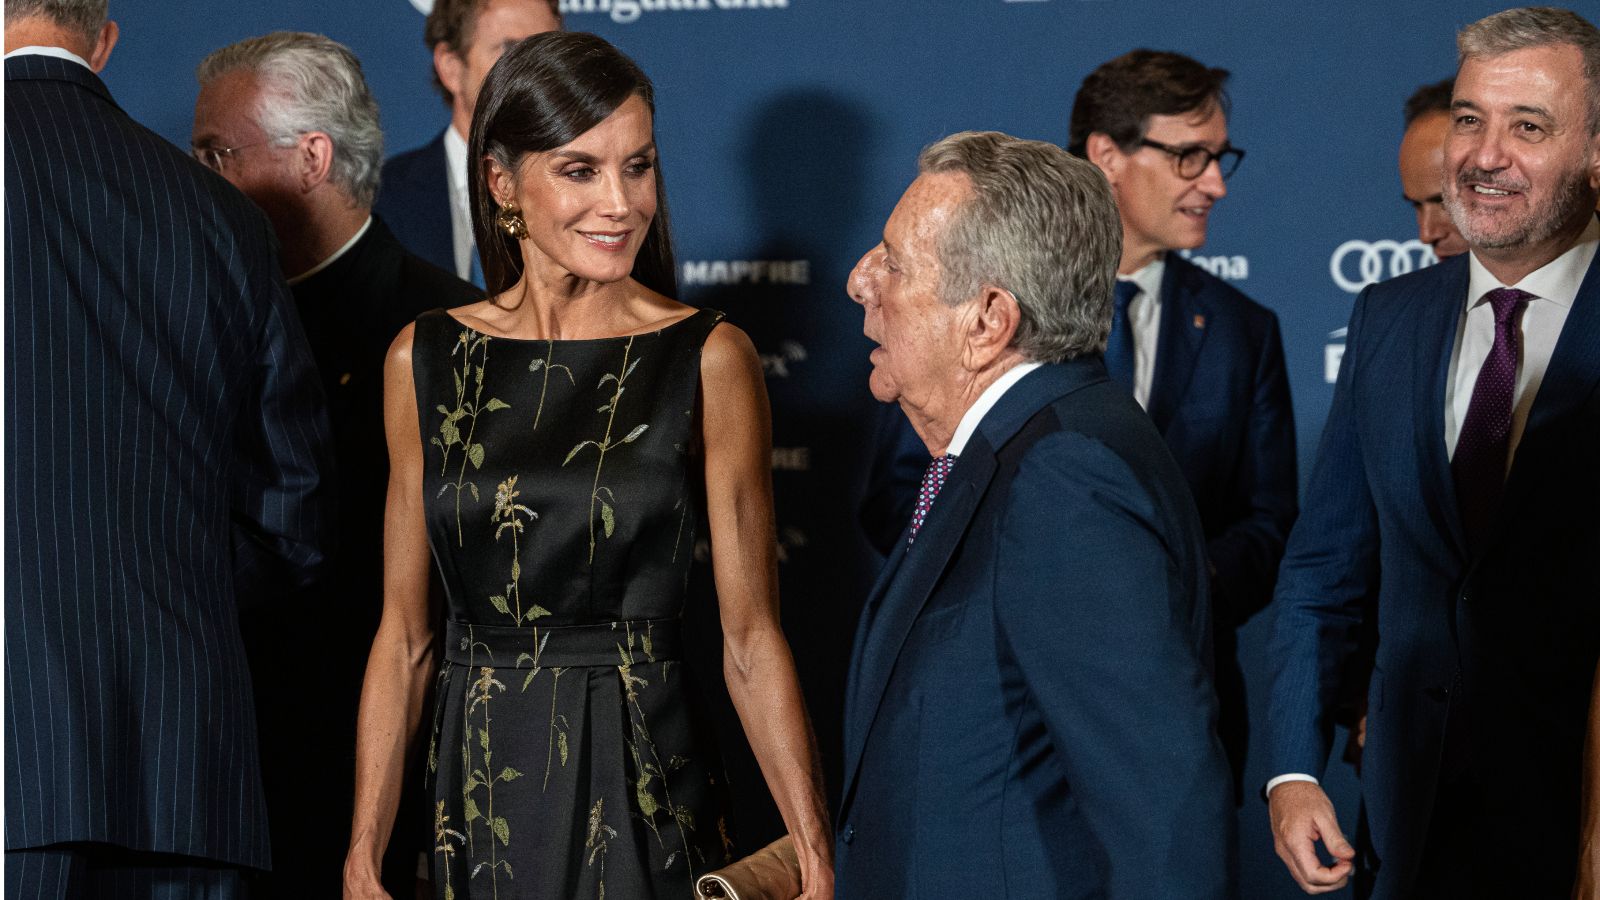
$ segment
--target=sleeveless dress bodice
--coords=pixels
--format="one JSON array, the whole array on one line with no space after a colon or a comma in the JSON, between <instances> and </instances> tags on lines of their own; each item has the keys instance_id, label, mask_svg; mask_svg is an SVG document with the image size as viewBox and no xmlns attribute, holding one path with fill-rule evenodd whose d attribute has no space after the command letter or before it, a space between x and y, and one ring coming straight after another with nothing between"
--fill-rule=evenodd
<instances>
[{"instance_id":1,"label":"sleeveless dress bodice","mask_svg":"<svg viewBox=\"0 0 1600 900\"><path fill-rule=\"evenodd\" d=\"M722 314L704 309L653 333L593 340L521 340L483 335L440 310L418 318L413 343L413 369L424 452L423 498L430 545L443 584L447 617L429 760L435 794L435 882L440 898L689 897L693 877L726 861L728 852L715 753L682 664L679 629L698 514L696 419L701 347Z\"/></svg>"}]
</instances>

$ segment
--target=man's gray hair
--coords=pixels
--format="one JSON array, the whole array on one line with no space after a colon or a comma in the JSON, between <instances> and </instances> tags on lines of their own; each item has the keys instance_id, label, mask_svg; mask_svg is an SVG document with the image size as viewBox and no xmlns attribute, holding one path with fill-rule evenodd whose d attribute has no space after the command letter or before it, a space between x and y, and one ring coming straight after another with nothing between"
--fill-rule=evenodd
<instances>
[{"instance_id":1,"label":"man's gray hair","mask_svg":"<svg viewBox=\"0 0 1600 900\"><path fill-rule=\"evenodd\" d=\"M960 132L928 146L918 159L921 173L965 173L974 191L958 210L939 241L938 253L942 270L940 293L943 301L954 306L971 298L986 284L1012 292L1021 308L1021 320L1013 344L1031 360L1054 362L1104 351L1110 327L1113 289L1122 243L1120 218L1109 184L1097 167L1050 143L1015 138L999 132Z\"/></svg>"},{"instance_id":2,"label":"man's gray hair","mask_svg":"<svg viewBox=\"0 0 1600 900\"><path fill-rule=\"evenodd\" d=\"M1600 134L1600 29L1580 15L1569 10L1551 7L1527 7L1506 10L1484 18L1461 29L1457 38L1459 61L1464 62L1470 58L1492 57L1519 50L1553 45L1570 44L1580 51L1583 62L1583 72L1588 84L1588 122L1590 135Z\"/></svg>"},{"instance_id":3,"label":"man's gray hair","mask_svg":"<svg viewBox=\"0 0 1600 900\"><path fill-rule=\"evenodd\" d=\"M360 62L348 48L322 35L281 31L227 45L206 57L197 68L197 78L202 87L232 71L247 71L259 77L263 89L255 115L257 122L276 146L291 146L301 133L320 132L328 135L334 148L330 178L361 207L371 207L377 192L383 155L383 141L377 104L363 78Z\"/></svg>"},{"instance_id":4,"label":"man's gray hair","mask_svg":"<svg viewBox=\"0 0 1600 900\"><path fill-rule=\"evenodd\" d=\"M80 32L87 37L92 45L108 18L108 0L4 0L4 17L7 23L29 17L42 17L53 21L60 26Z\"/></svg>"}]
</instances>

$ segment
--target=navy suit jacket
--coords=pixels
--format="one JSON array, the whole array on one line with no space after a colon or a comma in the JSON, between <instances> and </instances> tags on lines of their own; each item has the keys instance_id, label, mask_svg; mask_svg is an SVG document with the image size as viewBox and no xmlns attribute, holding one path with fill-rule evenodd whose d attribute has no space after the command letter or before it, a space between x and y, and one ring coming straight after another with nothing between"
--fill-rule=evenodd
<instances>
[{"instance_id":1,"label":"navy suit jacket","mask_svg":"<svg viewBox=\"0 0 1600 900\"><path fill-rule=\"evenodd\" d=\"M1172 451L1195 498L1206 536L1208 557L1216 572L1212 585L1213 607L1219 629L1236 627L1270 600L1277 570L1297 510L1298 480L1293 414L1280 333L1275 315L1220 279L1175 254L1168 253L1161 289L1162 304L1157 354L1148 411Z\"/></svg>"},{"instance_id":2,"label":"navy suit jacket","mask_svg":"<svg viewBox=\"0 0 1600 900\"><path fill-rule=\"evenodd\" d=\"M392 157L384 163L374 210L385 222L394 236L406 250L448 273L457 272L443 130L435 139L420 147Z\"/></svg>"},{"instance_id":3,"label":"navy suit jacket","mask_svg":"<svg viewBox=\"0 0 1600 900\"><path fill-rule=\"evenodd\" d=\"M1205 553L1198 519L1182 477L1150 421L1122 387L1108 380L1098 356L1040 368L1018 381L986 416L958 460L913 545L902 536L865 607L855 646L846 703L845 766L836 864L838 895L846 900L910 897L1225 897L1234 879L1232 789L1216 734Z\"/></svg>"},{"instance_id":4,"label":"navy suit jacket","mask_svg":"<svg viewBox=\"0 0 1600 900\"><path fill-rule=\"evenodd\" d=\"M6 618L5 837L8 850L87 840L265 868L268 848L251 691L236 613L235 568L246 558L298 573L302 582L316 574L331 524L321 479L331 448L316 372L280 273L265 217L232 187L120 111L97 76L75 63L42 55L6 60Z\"/></svg>"},{"instance_id":5,"label":"navy suit jacket","mask_svg":"<svg viewBox=\"0 0 1600 900\"><path fill-rule=\"evenodd\" d=\"M1461 853L1486 852L1505 862L1513 880L1484 889L1495 896L1566 896L1574 872L1585 720L1600 641L1600 268L1592 264L1565 324L1515 454L1491 534L1477 554L1467 548L1444 440L1443 414L1449 365L1468 286L1467 256L1365 289L1356 301L1334 398L1302 512L1290 539L1276 592L1277 622L1271 655L1276 669L1269 718L1274 772L1323 773L1341 669L1356 647L1360 625L1375 618L1378 634L1362 773L1363 802L1370 835L1363 861L1376 877L1375 898L1405 898L1414 890L1443 756L1470 759L1468 773L1497 826Z\"/></svg>"}]
</instances>

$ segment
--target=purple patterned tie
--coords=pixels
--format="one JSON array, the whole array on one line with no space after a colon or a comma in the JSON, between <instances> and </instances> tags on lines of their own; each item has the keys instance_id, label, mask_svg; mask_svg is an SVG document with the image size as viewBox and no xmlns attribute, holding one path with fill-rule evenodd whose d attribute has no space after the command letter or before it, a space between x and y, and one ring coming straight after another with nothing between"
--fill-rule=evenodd
<instances>
[{"instance_id":1,"label":"purple patterned tie","mask_svg":"<svg viewBox=\"0 0 1600 900\"><path fill-rule=\"evenodd\" d=\"M946 454L931 461L924 474L915 507L912 515L908 547L913 543L916 535L923 523L957 458L953 455Z\"/></svg>"},{"instance_id":2,"label":"purple patterned tie","mask_svg":"<svg viewBox=\"0 0 1600 900\"><path fill-rule=\"evenodd\" d=\"M1518 289L1500 288L1485 294L1485 300L1492 306L1495 323L1493 343L1476 379L1469 406L1461 427L1451 464L1463 523L1471 547L1478 547L1490 523L1503 489L1509 452L1518 358L1520 354L1519 315L1532 295Z\"/></svg>"}]
</instances>

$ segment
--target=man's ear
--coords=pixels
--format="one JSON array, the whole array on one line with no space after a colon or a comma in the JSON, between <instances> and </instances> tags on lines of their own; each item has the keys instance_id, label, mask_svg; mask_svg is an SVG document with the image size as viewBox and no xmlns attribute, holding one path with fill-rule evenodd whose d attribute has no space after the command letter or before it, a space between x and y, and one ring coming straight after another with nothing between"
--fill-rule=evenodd
<instances>
[{"instance_id":1,"label":"man's ear","mask_svg":"<svg viewBox=\"0 0 1600 900\"><path fill-rule=\"evenodd\" d=\"M984 368L1007 352L1011 347L1022 318L1020 305L1011 291L985 283L970 303L975 304L975 314L969 324L964 362L974 371Z\"/></svg>"},{"instance_id":2,"label":"man's ear","mask_svg":"<svg viewBox=\"0 0 1600 900\"><path fill-rule=\"evenodd\" d=\"M91 70L97 74L103 71L119 38L119 28L116 22L108 19L100 29L88 60Z\"/></svg>"},{"instance_id":3,"label":"man's ear","mask_svg":"<svg viewBox=\"0 0 1600 900\"><path fill-rule=\"evenodd\" d=\"M1087 159L1101 169L1111 183L1115 184L1122 171L1126 161L1126 156L1112 139L1103 132L1093 132L1088 136L1085 146L1085 154Z\"/></svg>"},{"instance_id":4,"label":"man's ear","mask_svg":"<svg viewBox=\"0 0 1600 900\"><path fill-rule=\"evenodd\" d=\"M441 41L433 46L433 60L435 71L441 83L451 94L453 98L461 96L461 83L465 69L464 61L453 51L447 42Z\"/></svg>"},{"instance_id":5,"label":"man's ear","mask_svg":"<svg viewBox=\"0 0 1600 900\"><path fill-rule=\"evenodd\" d=\"M1591 190L1600 190L1600 132L1590 137L1588 174Z\"/></svg>"},{"instance_id":6,"label":"man's ear","mask_svg":"<svg viewBox=\"0 0 1600 900\"><path fill-rule=\"evenodd\" d=\"M301 136L297 151L297 159L302 192L307 192L328 181L334 161L335 148L330 136L322 132L307 132Z\"/></svg>"}]
</instances>

